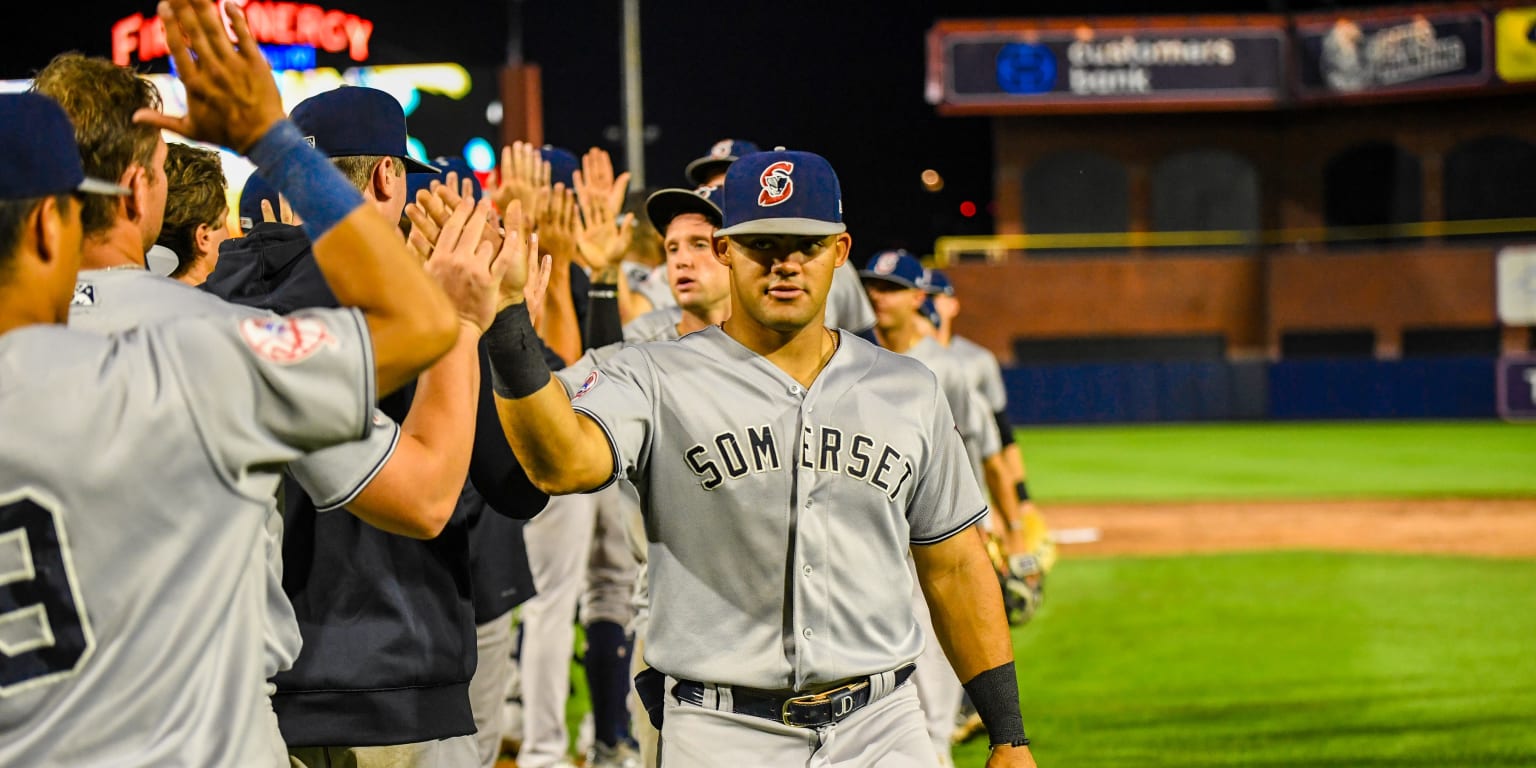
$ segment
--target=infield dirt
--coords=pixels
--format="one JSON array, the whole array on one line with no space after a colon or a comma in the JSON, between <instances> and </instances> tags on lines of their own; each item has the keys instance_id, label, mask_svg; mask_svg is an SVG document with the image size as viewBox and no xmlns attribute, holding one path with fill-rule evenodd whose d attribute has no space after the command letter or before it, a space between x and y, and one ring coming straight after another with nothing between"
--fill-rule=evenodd
<instances>
[{"instance_id":1,"label":"infield dirt","mask_svg":"<svg viewBox=\"0 0 1536 768\"><path fill-rule=\"evenodd\" d=\"M1449 554L1500 557L1536 557L1536 499L1492 500L1364 500L1066 504L1041 503L1040 508L1051 529L1097 529L1098 541L1060 545L1061 557L1220 552L1251 550L1300 549Z\"/></svg>"}]
</instances>

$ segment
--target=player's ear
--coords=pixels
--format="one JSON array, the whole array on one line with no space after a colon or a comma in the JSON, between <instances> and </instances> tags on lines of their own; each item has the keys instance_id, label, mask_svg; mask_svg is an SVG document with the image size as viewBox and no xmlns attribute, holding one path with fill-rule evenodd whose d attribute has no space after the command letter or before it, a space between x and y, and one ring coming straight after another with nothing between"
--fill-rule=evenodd
<instances>
[{"instance_id":1,"label":"player's ear","mask_svg":"<svg viewBox=\"0 0 1536 768\"><path fill-rule=\"evenodd\" d=\"M850 233L844 232L837 235L835 243L837 250L835 264L836 268L842 266L846 261L851 251L851 245L852 241Z\"/></svg>"},{"instance_id":2,"label":"player's ear","mask_svg":"<svg viewBox=\"0 0 1536 768\"><path fill-rule=\"evenodd\" d=\"M718 262L727 267L731 267L728 239L716 236L712 238L712 244L715 258Z\"/></svg>"}]
</instances>

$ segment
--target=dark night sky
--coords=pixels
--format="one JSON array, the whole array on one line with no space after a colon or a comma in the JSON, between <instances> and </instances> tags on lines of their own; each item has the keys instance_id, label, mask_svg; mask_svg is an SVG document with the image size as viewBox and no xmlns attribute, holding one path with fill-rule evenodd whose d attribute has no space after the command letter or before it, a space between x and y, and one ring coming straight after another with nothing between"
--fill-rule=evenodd
<instances>
[{"instance_id":1,"label":"dark night sky","mask_svg":"<svg viewBox=\"0 0 1536 768\"><path fill-rule=\"evenodd\" d=\"M814 151L829 157L843 182L846 215L860 260L878 248L902 246L923 254L939 234L991 231L986 215L966 222L955 213L960 200L971 199L984 207L990 196L991 140L987 118L940 118L923 99L925 33L937 18L1297 11L1392 5L1388 2L1259 0L1158 2L953 0L948 2L802 0L707 2L700 0L641 0L645 121L659 129L645 156L649 186L683 185L682 167L720 138L732 137ZM524 59L542 66L546 139L579 152L592 145L604 146L621 162L622 144L605 141L604 129L621 124L620 0L521 0ZM495 67L507 58L510 2L489 0L417 0L411 3L319 0L319 6L352 12L374 21L373 63L454 60L470 66ZM25 77L61 49L109 55L111 23L132 12L151 13L155 5L145 0L31 3L27 13L42 15L42 24L13 25L7 47L0 52L0 77ZM923 192L917 179L922 168L939 169L948 184L939 196Z\"/></svg>"}]
</instances>

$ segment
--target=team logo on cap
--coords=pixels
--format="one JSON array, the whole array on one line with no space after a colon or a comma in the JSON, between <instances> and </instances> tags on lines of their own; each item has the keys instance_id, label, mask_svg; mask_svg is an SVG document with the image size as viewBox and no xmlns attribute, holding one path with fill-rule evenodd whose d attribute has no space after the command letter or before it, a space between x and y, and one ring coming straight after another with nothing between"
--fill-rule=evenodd
<instances>
[{"instance_id":1,"label":"team logo on cap","mask_svg":"<svg viewBox=\"0 0 1536 768\"><path fill-rule=\"evenodd\" d=\"M599 371L595 369L589 373L589 374L571 397L573 401L582 397L596 384L599 378Z\"/></svg>"},{"instance_id":2,"label":"team logo on cap","mask_svg":"<svg viewBox=\"0 0 1536 768\"><path fill-rule=\"evenodd\" d=\"M323 347L336 344L337 340L321 320L310 317L282 317L278 318L250 318L240 322L239 329L242 339L258 356L281 365L295 364L309 358Z\"/></svg>"},{"instance_id":3,"label":"team logo on cap","mask_svg":"<svg viewBox=\"0 0 1536 768\"><path fill-rule=\"evenodd\" d=\"M793 193L793 183L791 176L794 166L793 162L785 161L778 161L767 166L760 177L762 187L757 204L763 207L778 205L791 197Z\"/></svg>"},{"instance_id":4,"label":"team logo on cap","mask_svg":"<svg viewBox=\"0 0 1536 768\"><path fill-rule=\"evenodd\" d=\"M878 255L872 271L881 274L890 274L894 272L901 258L901 253L898 251L885 251Z\"/></svg>"},{"instance_id":5,"label":"team logo on cap","mask_svg":"<svg viewBox=\"0 0 1536 768\"><path fill-rule=\"evenodd\" d=\"M312 148L316 148L317 144L315 136L309 135L304 137L304 141Z\"/></svg>"},{"instance_id":6,"label":"team logo on cap","mask_svg":"<svg viewBox=\"0 0 1536 768\"><path fill-rule=\"evenodd\" d=\"M695 194L707 200L711 199L713 194L719 190L719 187L714 185L701 185L695 190Z\"/></svg>"},{"instance_id":7,"label":"team logo on cap","mask_svg":"<svg viewBox=\"0 0 1536 768\"><path fill-rule=\"evenodd\" d=\"M731 156L734 142L728 139L720 141L713 145L709 153L711 157L718 158L725 158Z\"/></svg>"}]
</instances>

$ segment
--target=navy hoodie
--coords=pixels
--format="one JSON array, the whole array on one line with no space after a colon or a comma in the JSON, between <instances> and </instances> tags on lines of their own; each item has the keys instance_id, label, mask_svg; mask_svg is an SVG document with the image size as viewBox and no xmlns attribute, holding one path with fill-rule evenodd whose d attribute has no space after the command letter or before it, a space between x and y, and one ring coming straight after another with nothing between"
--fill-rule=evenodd
<instances>
[{"instance_id":1,"label":"navy hoodie","mask_svg":"<svg viewBox=\"0 0 1536 768\"><path fill-rule=\"evenodd\" d=\"M384 532L341 510L317 515L313 501L287 476L281 489L284 509L284 586L298 617L303 645L293 668L277 675L273 703L288 746L364 746L402 744L472 734L476 732L467 691L477 660L475 625L480 614L504 613L533 594L521 523L543 509L549 498L530 483L501 434L487 374L483 373L470 472L453 516L439 537L424 541ZM320 273L302 228L264 222L243 237L222 243L218 265L202 288L233 302L285 312L308 307L335 307L338 302ZM415 386L409 385L381 400L378 407L397 421L405 420ZM482 372L488 360L481 344Z\"/></svg>"}]
</instances>

